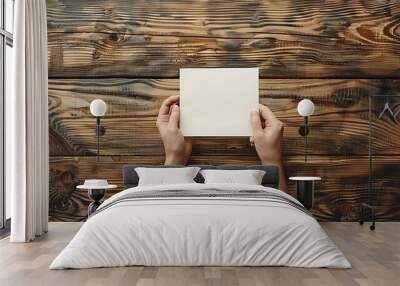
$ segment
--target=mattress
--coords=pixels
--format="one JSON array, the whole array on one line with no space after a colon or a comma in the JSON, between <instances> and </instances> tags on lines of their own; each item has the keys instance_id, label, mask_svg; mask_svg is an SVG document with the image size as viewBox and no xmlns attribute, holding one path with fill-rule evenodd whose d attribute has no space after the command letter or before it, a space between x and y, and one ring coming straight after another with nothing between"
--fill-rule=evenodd
<instances>
[{"instance_id":1,"label":"mattress","mask_svg":"<svg viewBox=\"0 0 400 286\"><path fill-rule=\"evenodd\" d=\"M285 193L276 189L262 186L231 184L192 184L145 186L131 188L117 194L105 201L81 228L72 240L51 264L50 269L109 267L140 265L149 266L276 266L311 267L350 268L350 263L327 235L315 219L297 200Z\"/></svg>"}]
</instances>

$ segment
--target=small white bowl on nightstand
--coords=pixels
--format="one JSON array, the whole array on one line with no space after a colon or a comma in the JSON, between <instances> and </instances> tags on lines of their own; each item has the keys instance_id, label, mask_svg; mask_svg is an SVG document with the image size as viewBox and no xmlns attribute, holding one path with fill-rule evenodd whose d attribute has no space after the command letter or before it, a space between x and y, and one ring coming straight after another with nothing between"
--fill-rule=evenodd
<instances>
[{"instance_id":1,"label":"small white bowl on nightstand","mask_svg":"<svg viewBox=\"0 0 400 286\"><path fill-rule=\"evenodd\" d=\"M112 185L108 184L108 181L103 179L87 179L89 180L85 180L83 185L80 185L76 187L79 189L108 189L115 188L118 186L116 185Z\"/></svg>"}]
</instances>

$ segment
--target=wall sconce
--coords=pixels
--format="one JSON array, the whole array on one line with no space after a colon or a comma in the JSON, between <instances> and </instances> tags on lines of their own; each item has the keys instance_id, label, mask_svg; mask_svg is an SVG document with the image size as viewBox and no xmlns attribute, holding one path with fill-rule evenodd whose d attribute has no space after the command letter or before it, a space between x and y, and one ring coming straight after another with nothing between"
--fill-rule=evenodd
<instances>
[{"instance_id":1,"label":"wall sconce","mask_svg":"<svg viewBox=\"0 0 400 286\"><path fill-rule=\"evenodd\" d=\"M297 108L299 115L304 117L304 126L299 127L299 134L305 138L304 152L305 154L305 162L307 162L308 141L307 137L309 133L308 121L308 117L312 115L314 111L314 104L311 100L307 99L302 99L298 104Z\"/></svg>"},{"instance_id":2,"label":"wall sconce","mask_svg":"<svg viewBox=\"0 0 400 286\"><path fill-rule=\"evenodd\" d=\"M103 100L99 99L94 99L90 104L90 111L92 115L96 117L96 126L97 146L97 160L99 160L99 137L105 134L105 129L104 127L100 125L100 118L106 113L107 107L106 103Z\"/></svg>"}]
</instances>

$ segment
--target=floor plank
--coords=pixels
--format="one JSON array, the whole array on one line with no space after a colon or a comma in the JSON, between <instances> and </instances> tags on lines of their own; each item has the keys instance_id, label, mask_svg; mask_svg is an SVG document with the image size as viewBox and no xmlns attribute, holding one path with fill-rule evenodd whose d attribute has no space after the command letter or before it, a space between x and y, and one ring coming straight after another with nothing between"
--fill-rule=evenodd
<instances>
[{"instance_id":1,"label":"floor plank","mask_svg":"<svg viewBox=\"0 0 400 286\"><path fill-rule=\"evenodd\" d=\"M141 286L182 285L197 285L201 286L214 285L236 285L241 286L254 285L258 286L267 285L302 285L306 286L323 285L335 285L384 286L398 285L397 274L400 270L400 240L399 222L386 222L378 223L376 231L370 231L368 225L360 226L356 223L331 222L321 223L323 227L332 239L345 254L353 265L353 269L315 269L280 267L129 267L92 269L80 270L48 270L49 264L80 228L83 223L75 222L64 223L60 222L51 222L49 233L29 244L10 244L8 238L0 239L0 286L16 285L53 285L132 285Z\"/></svg>"}]
</instances>

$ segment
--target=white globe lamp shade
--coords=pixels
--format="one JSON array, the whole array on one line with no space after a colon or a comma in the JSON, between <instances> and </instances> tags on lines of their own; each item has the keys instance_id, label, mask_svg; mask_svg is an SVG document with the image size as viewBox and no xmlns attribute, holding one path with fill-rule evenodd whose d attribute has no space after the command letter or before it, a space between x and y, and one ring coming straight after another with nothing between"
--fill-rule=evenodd
<instances>
[{"instance_id":1,"label":"white globe lamp shade","mask_svg":"<svg viewBox=\"0 0 400 286\"><path fill-rule=\"evenodd\" d=\"M313 114L314 112L314 104L311 100L307 99L302 99L298 104L297 109L299 114L304 117L307 117Z\"/></svg>"},{"instance_id":2,"label":"white globe lamp shade","mask_svg":"<svg viewBox=\"0 0 400 286\"><path fill-rule=\"evenodd\" d=\"M92 115L96 117L100 117L104 115L106 113L107 107L106 103L103 100L99 99L94 99L90 104L90 111Z\"/></svg>"}]
</instances>

